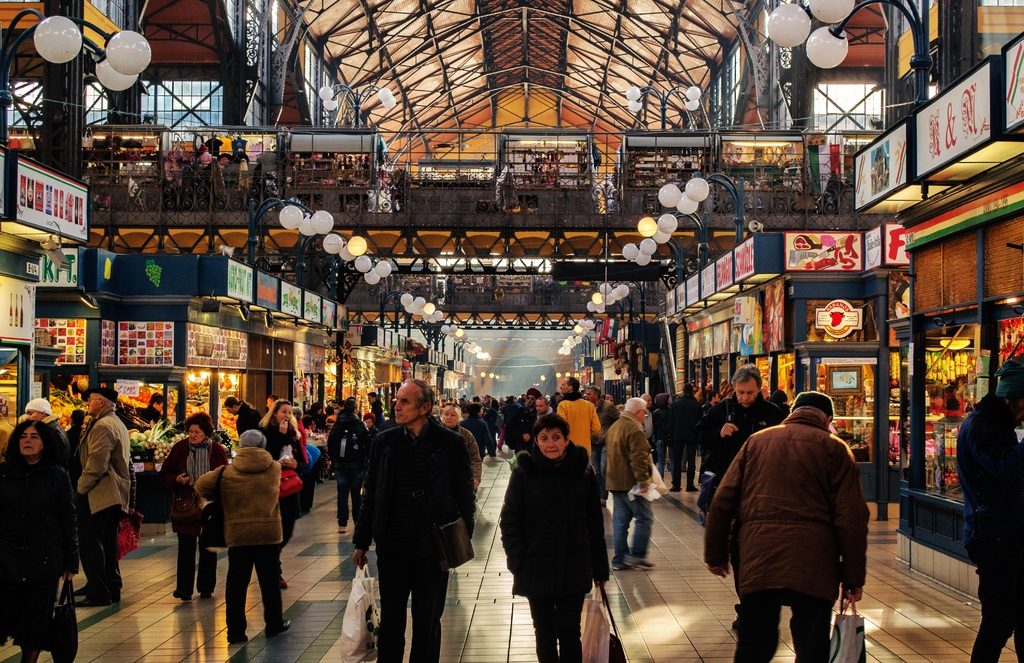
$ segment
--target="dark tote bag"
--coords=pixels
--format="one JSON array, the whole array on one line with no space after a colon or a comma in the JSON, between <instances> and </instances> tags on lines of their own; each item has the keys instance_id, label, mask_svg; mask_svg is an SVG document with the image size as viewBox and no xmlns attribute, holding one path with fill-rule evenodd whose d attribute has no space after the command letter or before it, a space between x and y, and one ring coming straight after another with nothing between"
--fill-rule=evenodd
<instances>
[{"instance_id":1,"label":"dark tote bag","mask_svg":"<svg viewBox=\"0 0 1024 663\"><path fill-rule=\"evenodd\" d=\"M611 627L608 663L628 663L623 646L620 639L609 602L604 586L602 585L600 589L602 600L606 608Z\"/></svg>"},{"instance_id":2,"label":"dark tote bag","mask_svg":"<svg viewBox=\"0 0 1024 663\"><path fill-rule=\"evenodd\" d=\"M215 500L206 506L202 515L202 528L199 541L201 547L212 552L217 552L227 548L224 529L224 521L223 503L221 493L221 482L226 466L222 466L217 478Z\"/></svg>"},{"instance_id":3,"label":"dark tote bag","mask_svg":"<svg viewBox=\"0 0 1024 663\"><path fill-rule=\"evenodd\" d=\"M50 649L54 663L71 663L75 660L78 650L78 630L72 582L68 580L64 580L58 603L55 608L52 619L50 636L51 644Z\"/></svg>"}]
</instances>

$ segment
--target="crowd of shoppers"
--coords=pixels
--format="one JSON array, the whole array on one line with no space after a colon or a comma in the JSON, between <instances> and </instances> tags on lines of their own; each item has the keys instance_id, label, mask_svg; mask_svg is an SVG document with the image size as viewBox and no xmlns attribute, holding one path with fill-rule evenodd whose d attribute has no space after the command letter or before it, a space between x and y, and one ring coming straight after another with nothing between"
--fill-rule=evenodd
<instances>
[{"instance_id":1,"label":"crowd of shoppers","mask_svg":"<svg viewBox=\"0 0 1024 663\"><path fill-rule=\"evenodd\" d=\"M829 431L834 406L827 396L812 391L796 397L791 413L784 393L765 398L760 372L742 365L717 400L698 401L692 384L673 399L667 394L629 398L623 404L568 375L552 399L535 390L503 401L487 396L438 404L431 386L417 379L403 383L386 413L380 395L372 393L362 414L354 397L328 407L311 407L304 418L289 401L270 396L264 416L240 399L226 398L223 408L238 417L239 441L233 459L215 439L212 419L201 412L184 421L187 438L173 445L160 475L178 506L196 502L198 518L178 517L171 524L179 540L175 598L210 597L216 588L216 555L200 546L202 504L208 499L221 504L229 557L225 589L228 643L247 642L246 591L255 569L261 593L268 638L289 629L282 615L282 553L303 510L292 477L312 469L309 433L324 433L324 464L336 481L338 534L347 534L351 514L355 565L363 569L374 551L380 590L379 661L403 660L408 612L412 615L411 661L437 661L449 575L437 533L459 521L472 537L484 465L515 456L498 523L515 594L528 598L540 662L581 660L581 613L585 595L616 572L654 568L649 552L654 512L650 493L668 471L673 492L697 490L698 477L710 483L704 558L712 574L733 574L737 593L737 661L770 661L776 650L780 605L792 606L793 643L799 660L823 660L835 597L859 601L865 581L867 514L849 447ZM116 391L102 387L88 392L88 414L74 417L66 435L42 398L27 404L24 421L10 433L0 470L0 598L18 595L22 611L0 610L0 641L12 636L30 661L49 645L37 615L53 609L57 580L77 572L79 546L87 582L80 606L107 605L120 600L122 585L116 554L118 522L128 508L131 482L127 430L115 412ZM1024 366L1003 369L996 395L981 402L961 431L961 469L968 506L969 551L982 577L983 622L975 652L999 651L1014 629L1014 583L999 583L1018 549L1005 543L1005 532L1023 530L1024 517L1002 505L1014 502L1013 478L1024 469L1024 446L1016 444L1012 428L1024 419ZM2 541L14 535L45 552L42 559L16 555ZM605 508L611 512L612 556L605 541Z\"/></svg>"}]
</instances>

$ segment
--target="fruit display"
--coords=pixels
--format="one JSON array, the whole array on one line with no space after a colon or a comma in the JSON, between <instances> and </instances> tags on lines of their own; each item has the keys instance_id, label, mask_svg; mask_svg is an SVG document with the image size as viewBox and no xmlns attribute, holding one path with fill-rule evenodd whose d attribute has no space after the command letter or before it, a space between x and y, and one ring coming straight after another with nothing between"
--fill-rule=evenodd
<instances>
[{"instance_id":1,"label":"fruit display","mask_svg":"<svg viewBox=\"0 0 1024 663\"><path fill-rule=\"evenodd\" d=\"M65 429L71 425L71 412L75 410L86 410L87 406L86 402L77 396L67 390L51 389L49 399L53 414L59 417L60 426Z\"/></svg>"},{"instance_id":2,"label":"fruit display","mask_svg":"<svg viewBox=\"0 0 1024 663\"><path fill-rule=\"evenodd\" d=\"M129 430L129 437L132 454L145 457L151 453L153 461L158 464L163 462L169 454L172 446L177 442L187 437L186 433L165 422L159 422L144 432L136 429Z\"/></svg>"}]
</instances>

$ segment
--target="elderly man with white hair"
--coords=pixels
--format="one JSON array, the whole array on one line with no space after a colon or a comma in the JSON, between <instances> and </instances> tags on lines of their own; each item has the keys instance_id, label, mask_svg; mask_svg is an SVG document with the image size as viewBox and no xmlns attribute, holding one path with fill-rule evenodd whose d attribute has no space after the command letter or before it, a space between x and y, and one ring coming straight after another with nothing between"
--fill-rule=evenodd
<instances>
[{"instance_id":1,"label":"elderly man with white hair","mask_svg":"<svg viewBox=\"0 0 1024 663\"><path fill-rule=\"evenodd\" d=\"M642 398L631 398L625 402L623 414L609 429L605 438L607 458L607 466L605 478L607 489L613 496L613 508L612 519L614 543L613 570L625 570L631 568L652 568L654 564L646 559L653 517L651 502L643 497L629 500L629 491L636 485L642 494L648 490L651 477L651 452L643 427L643 422L647 412L647 404ZM627 541L629 526L633 519L637 520L631 547Z\"/></svg>"}]
</instances>

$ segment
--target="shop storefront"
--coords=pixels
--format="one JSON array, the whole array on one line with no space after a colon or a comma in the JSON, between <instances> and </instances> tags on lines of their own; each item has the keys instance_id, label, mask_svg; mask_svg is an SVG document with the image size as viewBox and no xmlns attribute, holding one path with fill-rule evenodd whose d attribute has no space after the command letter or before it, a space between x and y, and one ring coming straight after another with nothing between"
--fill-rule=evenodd
<instances>
[{"instance_id":1,"label":"shop storefront","mask_svg":"<svg viewBox=\"0 0 1024 663\"><path fill-rule=\"evenodd\" d=\"M39 394L47 394L56 412L66 419L74 409L86 409L82 394L91 385L113 386L119 393L118 414L132 432L133 456L138 463L140 504L145 504L146 523L164 523L170 503L155 474L173 442L183 434L173 426L199 410L211 414L227 445L237 438L234 417L221 408L227 396L244 397L260 409L271 387L284 398L293 396L293 375L317 376L315 396L321 394L327 329L333 328L336 320L325 326L321 301L316 323L282 312L278 280L224 256L177 256L113 254L99 249L75 250L77 269L52 277L43 264L47 285L39 290L39 303L34 317L35 331L57 350L52 366L39 371ZM257 299L257 283L274 291L273 301ZM301 347L301 361L296 365L294 347Z\"/></svg>"},{"instance_id":2,"label":"shop storefront","mask_svg":"<svg viewBox=\"0 0 1024 663\"><path fill-rule=\"evenodd\" d=\"M909 283L890 282L891 313L895 335L893 367L899 366L900 388L892 402L899 412L892 435L899 449L900 483L899 555L911 568L965 592L976 595L977 580L963 545L963 494L957 475L957 437L963 422L976 403L991 391L993 374L1004 360L1020 357L1024 309L1018 305L1024 295L1024 183L1024 171L1015 158L1024 153L1019 95L1021 73L1006 56L1024 40L1020 38L1004 50L1003 56L990 58L949 86L909 118L891 128L857 155L857 207L863 211L896 212L904 228L913 277Z\"/></svg>"},{"instance_id":3,"label":"shop storefront","mask_svg":"<svg viewBox=\"0 0 1024 663\"><path fill-rule=\"evenodd\" d=\"M836 410L834 422L838 435L849 445L859 466L865 498L877 504L878 518L887 518L887 503L896 499L899 473L899 446L890 444L899 428L898 400L899 388L898 352L890 353L888 324L890 276L904 274L905 252L892 261L883 261L880 252L865 252L864 233L795 233L755 235L722 258L697 274L699 299L689 300L684 283L682 310L678 314L686 328L686 375L706 393L719 390L739 365L754 364L762 375L764 396L779 388L791 399L800 391L817 390L832 396Z\"/></svg>"}]
</instances>

